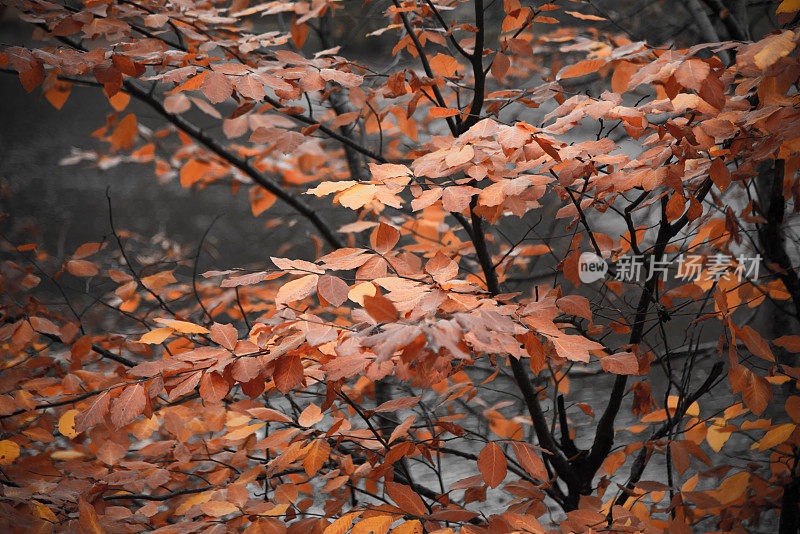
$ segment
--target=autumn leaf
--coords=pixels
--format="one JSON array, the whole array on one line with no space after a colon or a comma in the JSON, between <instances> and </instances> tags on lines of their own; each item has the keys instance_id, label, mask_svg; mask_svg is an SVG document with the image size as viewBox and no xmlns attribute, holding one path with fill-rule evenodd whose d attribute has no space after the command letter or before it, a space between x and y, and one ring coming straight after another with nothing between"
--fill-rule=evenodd
<instances>
[{"instance_id":1,"label":"autumn leaf","mask_svg":"<svg viewBox=\"0 0 800 534\"><path fill-rule=\"evenodd\" d=\"M317 295L333 306L341 306L347 298L350 287L340 278L328 275L323 275L318 278L317 285Z\"/></svg>"},{"instance_id":2,"label":"autumn leaf","mask_svg":"<svg viewBox=\"0 0 800 534\"><path fill-rule=\"evenodd\" d=\"M218 403L226 396L232 385L220 374L216 372L208 372L203 374L200 384L199 392L204 401L211 403Z\"/></svg>"},{"instance_id":3,"label":"autumn leaf","mask_svg":"<svg viewBox=\"0 0 800 534\"><path fill-rule=\"evenodd\" d=\"M559 74L559 79L563 79L587 75L595 72L605 65L606 65L606 61L601 59L591 59L580 62L565 69Z\"/></svg>"},{"instance_id":4,"label":"autumn leaf","mask_svg":"<svg viewBox=\"0 0 800 534\"><path fill-rule=\"evenodd\" d=\"M458 273L458 264L457 264L447 256L440 251L438 251L434 257L425 264L425 271L432 276L436 282L442 284L454 278Z\"/></svg>"},{"instance_id":5,"label":"autumn leaf","mask_svg":"<svg viewBox=\"0 0 800 534\"><path fill-rule=\"evenodd\" d=\"M677 69L675 73L676 81L687 88L700 92L704 83L710 72L710 67L708 63L698 59L691 59L682 63Z\"/></svg>"},{"instance_id":6,"label":"autumn leaf","mask_svg":"<svg viewBox=\"0 0 800 534\"><path fill-rule=\"evenodd\" d=\"M78 496L79 523L83 532L87 534L105 534L105 530L101 525L96 511L93 505L88 502L82 497Z\"/></svg>"},{"instance_id":7,"label":"autumn leaf","mask_svg":"<svg viewBox=\"0 0 800 534\"><path fill-rule=\"evenodd\" d=\"M364 296L374 296L377 292L376 286L370 282L363 282L354 286L349 290L347 298L352 301L364 306Z\"/></svg>"},{"instance_id":8,"label":"autumn leaf","mask_svg":"<svg viewBox=\"0 0 800 534\"><path fill-rule=\"evenodd\" d=\"M787 30L776 35L772 35L763 40L763 45L758 53L754 57L755 64L761 69L765 70L793 51L795 47L795 35L791 30Z\"/></svg>"},{"instance_id":9,"label":"autumn leaf","mask_svg":"<svg viewBox=\"0 0 800 534\"><path fill-rule=\"evenodd\" d=\"M443 118L452 117L460 114L461 113L458 109L438 107L439 106L431 106L428 111L431 117L436 118Z\"/></svg>"},{"instance_id":10,"label":"autumn leaf","mask_svg":"<svg viewBox=\"0 0 800 534\"><path fill-rule=\"evenodd\" d=\"M118 430L132 421L142 413L147 403L147 399L145 390L142 384L134 384L123 389L123 392L111 404L110 414L112 422Z\"/></svg>"},{"instance_id":11,"label":"autumn leaf","mask_svg":"<svg viewBox=\"0 0 800 534\"><path fill-rule=\"evenodd\" d=\"M376 294L374 296L366 294L363 297L363 305L369 315L378 322L390 322L396 320L399 314L393 303L381 295Z\"/></svg>"},{"instance_id":12,"label":"autumn leaf","mask_svg":"<svg viewBox=\"0 0 800 534\"><path fill-rule=\"evenodd\" d=\"M512 448L519 464L532 476L540 480L547 481L549 478L544 463L540 457L535 453L531 447L523 443L516 441L512 443Z\"/></svg>"},{"instance_id":13,"label":"autumn leaf","mask_svg":"<svg viewBox=\"0 0 800 534\"><path fill-rule=\"evenodd\" d=\"M205 514L214 517L219 517L239 512L239 508L232 503L225 501L209 501L199 505L200 510Z\"/></svg>"},{"instance_id":14,"label":"autumn leaf","mask_svg":"<svg viewBox=\"0 0 800 534\"><path fill-rule=\"evenodd\" d=\"M139 343L150 344L159 344L166 340L174 331L172 327L161 327L150 331L140 337L138 341Z\"/></svg>"},{"instance_id":15,"label":"autumn leaf","mask_svg":"<svg viewBox=\"0 0 800 534\"><path fill-rule=\"evenodd\" d=\"M385 254L391 250L392 250L399 240L400 234L396 228L387 224L380 222L379 226L374 230L371 239L371 243L374 249L380 254Z\"/></svg>"},{"instance_id":16,"label":"autumn leaf","mask_svg":"<svg viewBox=\"0 0 800 534\"><path fill-rule=\"evenodd\" d=\"M743 341L748 349L755 355L767 361L774 362L775 358L768 344L753 328L748 325L746 325L740 328L734 326L734 330L737 337Z\"/></svg>"},{"instance_id":17,"label":"autumn leaf","mask_svg":"<svg viewBox=\"0 0 800 534\"><path fill-rule=\"evenodd\" d=\"M138 132L138 127L136 118L134 114L130 113L120 120L113 132L111 139L112 150L127 149L131 148Z\"/></svg>"},{"instance_id":18,"label":"autumn leaf","mask_svg":"<svg viewBox=\"0 0 800 534\"><path fill-rule=\"evenodd\" d=\"M315 290L320 276L316 274L309 274L286 283L279 289L275 299L276 305L283 305L300 300L312 294Z\"/></svg>"},{"instance_id":19,"label":"autumn leaf","mask_svg":"<svg viewBox=\"0 0 800 534\"><path fill-rule=\"evenodd\" d=\"M458 61L451 56L442 53L438 53L429 60L430 65L433 71L440 76L446 77L450 77L454 75L459 67Z\"/></svg>"},{"instance_id":20,"label":"autumn leaf","mask_svg":"<svg viewBox=\"0 0 800 534\"><path fill-rule=\"evenodd\" d=\"M291 355L280 358L276 364L273 376L276 387L283 393L287 393L303 381L304 372L302 363L298 355Z\"/></svg>"},{"instance_id":21,"label":"autumn leaf","mask_svg":"<svg viewBox=\"0 0 800 534\"><path fill-rule=\"evenodd\" d=\"M622 352L602 357L599 361L604 371L611 373L622 375L628 375L639 374L639 363L636 355L631 352Z\"/></svg>"},{"instance_id":22,"label":"autumn leaf","mask_svg":"<svg viewBox=\"0 0 800 534\"><path fill-rule=\"evenodd\" d=\"M86 260L75 259L67 261L66 265L67 271L74 276L81 277L90 277L98 274L99 270L95 264Z\"/></svg>"},{"instance_id":23,"label":"autumn leaf","mask_svg":"<svg viewBox=\"0 0 800 534\"><path fill-rule=\"evenodd\" d=\"M310 427L322 420L324 416L319 407L313 403L311 403L303 410L298 418L298 424L304 427Z\"/></svg>"},{"instance_id":24,"label":"autumn leaf","mask_svg":"<svg viewBox=\"0 0 800 534\"><path fill-rule=\"evenodd\" d=\"M271 207L277 201L277 196L260 186L254 186L250 188L249 197L252 214L256 217Z\"/></svg>"},{"instance_id":25,"label":"autumn leaf","mask_svg":"<svg viewBox=\"0 0 800 534\"><path fill-rule=\"evenodd\" d=\"M98 424L104 420L105 416L108 412L110 400L110 392L106 390L95 397L91 402L89 408L77 415L75 419L75 425L74 430L78 433L82 432Z\"/></svg>"},{"instance_id":26,"label":"autumn leaf","mask_svg":"<svg viewBox=\"0 0 800 534\"><path fill-rule=\"evenodd\" d=\"M402 511L412 516L423 517L426 513L426 508L420 496L409 487L400 483L387 482L385 486L386 492Z\"/></svg>"},{"instance_id":27,"label":"autumn leaf","mask_svg":"<svg viewBox=\"0 0 800 534\"><path fill-rule=\"evenodd\" d=\"M387 401L382 403L373 410L377 413L392 412L410 409L416 406L419 402L419 397L402 397Z\"/></svg>"},{"instance_id":28,"label":"autumn leaf","mask_svg":"<svg viewBox=\"0 0 800 534\"><path fill-rule=\"evenodd\" d=\"M254 423L256 424L242 426L232 430L223 436L224 439L228 441L238 441L246 438L252 435L259 429L267 423Z\"/></svg>"},{"instance_id":29,"label":"autumn leaf","mask_svg":"<svg viewBox=\"0 0 800 534\"><path fill-rule=\"evenodd\" d=\"M0 465L7 465L12 463L20 456L20 448L18 444L10 440L0 440Z\"/></svg>"},{"instance_id":30,"label":"autumn leaf","mask_svg":"<svg viewBox=\"0 0 800 534\"><path fill-rule=\"evenodd\" d=\"M752 445L750 449L755 448L759 451L770 449L785 442L792 434L798 426L793 423L787 423L774 426L764 435L762 439Z\"/></svg>"},{"instance_id":31,"label":"autumn leaf","mask_svg":"<svg viewBox=\"0 0 800 534\"><path fill-rule=\"evenodd\" d=\"M58 429L61 434L70 439L75 437L79 434L75 430L75 419L79 412L77 409L71 409L64 412L59 419L58 424Z\"/></svg>"},{"instance_id":32,"label":"autumn leaf","mask_svg":"<svg viewBox=\"0 0 800 534\"><path fill-rule=\"evenodd\" d=\"M302 461L304 469L309 477L314 476L330 457L331 448L325 439L313 439L306 450Z\"/></svg>"},{"instance_id":33,"label":"autumn leaf","mask_svg":"<svg viewBox=\"0 0 800 534\"><path fill-rule=\"evenodd\" d=\"M199 325L186 321L163 318L154 318L155 321L178 332L186 334L210 334L209 330Z\"/></svg>"},{"instance_id":34,"label":"autumn leaf","mask_svg":"<svg viewBox=\"0 0 800 534\"><path fill-rule=\"evenodd\" d=\"M501 448L495 442L489 442L480 452L477 459L478 467L485 483L490 487L495 488L505 479L507 472L507 461Z\"/></svg>"},{"instance_id":35,"label":"autumn leaf","mask_svg":"<svg viewBox=\"0 0 800 534\"><path fill-rule=\"evenodd\" d=\"M776 10L776 14L785 13L792 13L796 12L800 10L800 0L783 0Z\"/></svg>"},{"instance_id":36,"label":"autumn leaf","mask_svg":"<svg viewBox=\"0 0 800 534\"><path fill-rule=\"evenodd\" d=\"M199 89L212 104L220 103L228 99L231 95L233 91L233 87L227 76L215 71L209 71L203 79Z\"/></svg>"},{"instance_id":37,"label":"autumn leaf","mask_svg":"<svg viewBox=\"0 0 800 534\"><path fill-rule=\"evenodd\" d=\"M238 339L238 333L235 327L230 324L213 323L210 329L210 336L211 340L229 350L234 351Z\"/></svg>"},{"instance_id":38,"label":"autumn leaf","mask_svg":"<svg viewBox=\"0 0 800 534\"><path fill-rule=\"evenodd\" d=\"M378 189L375 185L367 184L360 184L349 188L336 197L338 201L342 206L355 210L363 207L373 200Z\"/></svg>"}]
</instances>

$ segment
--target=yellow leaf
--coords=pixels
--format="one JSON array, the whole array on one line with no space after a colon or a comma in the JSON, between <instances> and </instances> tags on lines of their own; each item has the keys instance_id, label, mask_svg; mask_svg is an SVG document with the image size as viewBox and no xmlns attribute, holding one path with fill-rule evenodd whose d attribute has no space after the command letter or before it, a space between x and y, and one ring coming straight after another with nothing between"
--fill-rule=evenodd
<instances>
[{"instance_id":1,"label":"yellow leaf","mask_svg":"<svg viewBox=\"0 0 800 534\"><path fill-rule=\"evenodd\" d=\"M192 333L207 334L211 332L208 329L190 322L160 318L156 318L155 321L165 325L179 332L188 334Z\"/></svg>"},{"instance_id":2,"label":"yellow leaf","mask_svg":"<svg viewBox=\"0 0 800 534\"><path fill-rule=\"evenodd\" d=\"M0 465L7 465L13 463L20 454L20 449L19 445L15 442L8 440L2 440L0 443Z\"/></svg>"},{"instance_id":3,"label":"yellow leaf","mask_svg":"<svg viewBox=\"0 0 800 534\"><path fill-rule=\"evenodd\" d=\"M173 329L169 327L162 327L151 331L141 336L141 337L138 341L139 343L150 344L160 344L168 337L173 333Z\"/></svg>"},{"instance_id":4,"label":"yellow leaf","mask_svg":"<svg viewBox=\"0 0 800 534\"><path fill-rule=\"evenodd\" d=\"M793 432L797 426L795 423L784 423L776 426L767 432L762 439L751 447L751 449L757 447L759 451L772 448L786 441Z\"/></svg>"},{"instance_id":5,"label":"yellow leaf","mask_svg":"<svg viewBox=\"0 0 800 534\"><path fill-rule=\"evenodd\" d=\"M708 427L706 436L706 440L711 448L716 452L719 452L730 436L732 432L720 430L727 425L725 419L715 418L713 424Z\"/></svg>"},{"instance_id":6,"label":"yellow leaf","mask_svg":"<svg viewBox=\"0 0 800 534\"><path fill-rule=\"evenodd\" d=\"M66 437L73 438L79 434L75 430L75 417L80 411L76 409L67 410L59 419L58 426L59 432Z\"/></svg>"},{"instance_id":7,"label":"yellow leaf","mask_svg":"<svg viewBox=\"0 0 800 534\"><path fill-rule=\"evenodd\" d=\"M800 0L784 0L777 8L776 14L785 13L792 13L797 12L800 8Z\"/></svg>"},{"instance_id":8,"label":"yellow leaf","mask_svg":"<svg viewBox=\"0 0 800 534\"><path fill-rule=\"evenodd\" d=\"M376 294L377 290L374 284L370 282L362 282L352 287L348 293L348 299L363 306L363 300L365 295L373 296Z\"/></svg>"}]
</instances>

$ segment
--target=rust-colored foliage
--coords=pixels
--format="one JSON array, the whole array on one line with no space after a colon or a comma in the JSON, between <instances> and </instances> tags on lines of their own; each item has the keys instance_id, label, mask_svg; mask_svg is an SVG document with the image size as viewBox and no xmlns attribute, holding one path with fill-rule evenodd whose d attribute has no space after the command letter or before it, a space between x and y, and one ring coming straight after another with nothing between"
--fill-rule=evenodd
<instances>
[{"instance_id":1,"label":"rust-colored foliage","mask_svg":"<svg viewBox=\"0 0 800 534\"><path fill-rule=\"evenodd\" d=\"M789 532L800 525L800 398L796 393L800 284L792 218L800 199L799 2L786 0L776 8L783 25L755 39L736 33L742 13L717 13L732 40L680 49L629 38L602 11L515 1L366 2L362 14L386 16L366 39L391 39L386 58L351 60L341 54L353 4L334 0L267 2L132 2L121 0L65 4L12 0L17 14L33 26L42 46L2 46L0 68L61 109L73 84L93 85L114 111L94 134L108 146L90 157L105 166L127 161L148 165L160 179L198 190L219 182L246 188L253 216L268 218L273 205L287 206L306 221L318 250L306 260L276 256L256 270L211 271L189 277L181 269L143 269L126 249L144 244L114 228L112 244L86 243L65 259L3 236L2 287L0 341L5 357L0 385L0 522L15 532L494 533L533 532L679 532L771 528ZM106 318L98 321L41 295L76 277L100 292ZM786 317L789 332L768 332L752 319L767 303ZM326 202L351 221L335 228L317 208ZM587 280L587 259L611 266L607 274ZM631 257L651 276L632 277ZM761 257L760 272L748 270L753 257ZM171 261L192 266L175 251Z\"/></svg>"}]
</instances>

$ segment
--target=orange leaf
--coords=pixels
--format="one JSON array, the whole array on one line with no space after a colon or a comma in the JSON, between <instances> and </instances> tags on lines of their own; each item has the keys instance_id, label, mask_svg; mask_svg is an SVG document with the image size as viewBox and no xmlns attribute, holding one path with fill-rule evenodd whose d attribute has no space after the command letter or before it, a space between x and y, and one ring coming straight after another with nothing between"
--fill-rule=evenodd
<instances>
[{"instance_id":1,"label":"orange leaf","mask_svg":"<svg viewBox=\"0 0 800 534\"><path fill-rule=\"evenodd\" d=\"M303 381L304 373L304 369L299 355L294 354L280 358L277 362L273 376L276 386L283 394L287 393Z\"/></svg>"},{"instance_id":2,"label":"orange leaf","mask_svg":"<svg viewBox=\"0 0 800 534\"><path fill-rule=\"evenodd\" d=\"M254 186L250 188L249 195L251 210L254 216L258 216L272 206L276 202L277 198L274 194L268 191L264 188L260 186Z\"/></svg>"},{"instance_id":3,"label":"orange leaf","mask_svg":"<svg viewBox=\"0 0 800 534\"><path fill-rule=\"evenodd\" d=\"M59 419L58 424L58 429L61 434L70 439L75 437L79 434L75 430L75 419L79 412L77 409L71 409L64 412Z\"/></svg>"},{"instance_id":4,"label":"orange leaf","mask_svg":"<svg viewBox=\"0 0 800 534\"><path fill-rule=\"evenodd\" d=\"M501 448L495 442L489 442L478 455L477 464L485 483L490 487L495 488L505 479L507 472L507 461Z\"/></svg>"},{"instance_id":5,"label":"orange leaf","mask_svg":"<svg viewBox=\"0 0 800 534\"><path fill-rule=\"evenodd\" d=\"M147 401L145 390L142 384L136 384L125 388L120 396L113 401L110 412L112 424L118 429L128 424L141 414L145 408Z\"/></svg>"},{"instance_id":6,"label":"orange leaf","mask_svg":"<svg viewBox=\"0 0 800 534\"><path fill-rule=\"evenodd\" d=\"M97 275L100 271L94 263L84 260L75 259L73 260L69 260L66 265L67 271L74 276L81 277L89 277Z\"/></svg>"},{"instance_id":7,"label":"orange leaf","mask_svg":"<svg viewBox=\"0 0 800 534\"><path fill-rule=\"evenodd\" d=\"M740 328L733 325L736 336L744 342L748 350L757 356L767 361L774 362L775 358L768 344L753 328L747 325Z\"/></svg>"},{"instance_id":8,"label":"orange leaf","mask_svg":"<svg viewBox=\"0 0 800 534\"><path fill-rule=\"evenodd\" d=\"M382 222L379 225L371 234L371 245L379 254L385 254L391 250L396 245L399 240L400 235L399 231L395 228Z\"/></svg>"},{"instance_id":9,"label":"orange leaf","mask_svg":"<svg viewBox=\"0 0 800 534\"><path fill-rule=\"evenodd\" d=\"M216 372L207 372L202 377L199 389L199 393L203 400L210 403L218 403L226 396L232 385L220 374Z\"/></svg>"},{"instance_id":10,"label":"orange leaf","mask_svg":"<svg viewBox=\"0 0 800 534\"><path fill-rule=\"evenodd\" d=\"M611 373L622 375L630 375L639 373L639 362L635 355L631 352L622 352L602 357L600 360L601 365L604 371Z\"/></svg>"},{"instance_id":11,"label":"orange leaf","mask_svg":"<svg viewBox=\"0 0 800 534\"><path fill-rule=\"evenodd\" d=\"M584 318L591 321L592 317L589 301L585 297L577 295L568 295L557 300L556 304L559 309L568 314Z\"/></svg>"},{"instance_id":12,"label":"orange leaf","mask_svg":"<svg viewBox=\"0 0 800 534\"><path fill-rule=\"evenodd\" d=\"M386 492L402 511L413 516L424 516L426 513L426 508L420 496L409 487L400 483L386 482Z\"/></svg>"},{"instance_id":13,"label":"orange leaf","mask_svg":"<svg viewBox=\"0 0 800 534\"><path fill-rule=\"evenodd\" d=\"M454 278L458 273L458 264L440 251L437 251L436 255L425 264L425 271L432 276L436 282L442 284Z\"/></svg>"},{"instance_id":14,"label":"orange leaf","mask_svg":"<svg viewBox=\"0 0 800 534\"><path fill-rule=\"evenodd\" d=\"M675 73L676 81L686 88L694 90L698 92L701 90L702 86L710 72L710 65L701 60L697 59L690 59L680 64Z\"/></svg>"},{"instance_id":15,"label":"orange leaf","mask_svg":"<svg viewBox=\"0 0 800 534\"><path fill-rule=\"evenodd\" d=\"M431 106L429 109L429 113L431 117L436 118L444 118L451 117L457 115L461 113L458 109L446 108L435 106Z\"/></svg>"},{"instance_id":16,"label":"orange leaf","mask_svg":"<svg viewBox=\"0 0 800 534\"><path fill-rule=\"evenodd\" d=\"M233 351L238 340L238 333L235 327L229 324L213 323L210 329L210 336L211 340L229 350Z\"/></svg>"},{"instance_id":17,"label":"orange leaf","mask_svg":"<svg viewBox=\"0 0 800 534\"><path fill-rule=\"evenodd\" d=\"M410 409L416 406L419 402L419 397L402 397L384 402L374 409L374 412L381 413Z\"/></svg>"},{"instance_id":18,"label":"orange leaf","mask_svg":"<svg viewBox=\"0 0 800 534\"><path fill-rule=\"evenodd\" d=\"M2 440L0 443L0 465L7 465L13 463L20 454L20 447L16 442L9 440Z\"/></svg>"},{"instance_id":19,"label":"orange leaf","mask_svg":"<svg viewBox=\"0 0 800 534\"><path fill-rule=\"evenodd\" d=\"M190 187L194 184L202 180L210 169L210 164L195 159L191 159L181 168L180 175L180 182L183 187Z\"/></svg>"},{"instance_id":20,"label":"orange leaf","mask_svg":"<svg viewBox=\"0 0 800 534\"><path fill-rule=\"evenodd\" d=\"M328 275L324 275L319 277L317 284L317 295L332 305L337 307L341 305L347 298L348 293L350 289L348 285L338 277Z\"/></svg>"},{"instance_id":21,"label":"orange leaf","mask_svg":"<svg viewBox=\"0 0 800 534\"><path fill-rule=\"evenodd\" d=\"M140 337L138 341L139 343L148 344L160 344L171 335L174 330L169 327L161 327L148 332Z\"/></svg>"},{"instance_id":22,"label":"orange leaf","mask_svg":"<svg viewBox=\"0 0 800 534\"><path fill-rule=\"evenodd\" d=\"M453 76L459 67L458 61L454 58L448 55L438 53L437 55L431 58L429 64L434 73L440 76L447 77Z\"/></svg>"},{"instance_id":23,"label":"orange leaf","mask_svg":"<svg viewBox=\"0 0 800 534\"><path fill-rule=\"evenodd\" d=\"M586 75L597 71L603 66L607 64L605 60L601 59L590 59L578 63L567 68L560 74L559 79L571 78Z\"/></svg>"},{"instance_id":24,"label":"orange leaf","mask_svg":"<svg viewBox=\"0 0 800 534\"><path fill-rule=\"evenodd\" d=\"M319 279L319 275L315 274L309 274L286 283L279 289L275 299L276 305L282 305L300 300L310 295L316 288L317 283Z\"/></svg>"},{"instance_id":25,"label":"orange leaf","mask_svg":"<svg viewBox=\"0 0 800 534\"><path fill-rule=\"evenodd\" d=\"M162 324L182 333L189 334L195 333L200 334L208 334L209 330L201 326L190 322L170 319L162 318L155 318L155 322Z\"/></svg>"},{"instance_id":26,"label":"orange leaf","mask_svg":"<svg viewBox=\"0 0 800 534\"><path fill-rule=\"evenodd\" d=\"M220 103L228 99L231 95L233 91L233 87L228 77L224 74L214 71L207 73L199 87L200 90L211 103Z\"/></svg>"},{"instance_id":27,"label":"orange leaf","mask_svg":"<svg viewBox=\"0 0 800 534\"><path fill-rule=\"evenodd\" d=\"M137 122L134 114L130 113L123 118L117 125L111 137L112 150L125 149L130 149L135 140L138 130Z\"/></svg>"},{"instance_id":28,"label":"orange leaf","mask_svg":"<svg viewBox=\"0 0 800 534\"><path fill-rule=\"evenodd\" d=\"M104 391L93 400L89 408L85 411L76 416L75 431L79 433L84 431L98 424L103 421L105 416L108 412L110 397L109 391Z\"/></svg>"},{"instance_id":29,"label":"orange leaf","mask_svg":"<svg viewBox=\"0 0 800 534\"><path fill-rule=\"evenodd\" d=\"M514 442L512 446L515 456L520 464L529 474L535 478L545 481L549 480L548 475L543 460L535 453L531 447L524 443L518 442Z\"/></svg>"},{"instance_id":30,"label":"orange leaf","mask_svg":"<svg viewBox=\"0 0 800 534\"><path fill-rule=\"evenodd\" d=\"M777 338L773 340L773 344L784 348L790 352L796 353L800 353L800 336L796 335L788 335Z\"/></svg>"},{"instance_id":31,"label":"orange leaf","mask_svg":"<svg viewBox=\"0 0 800 534\"><path fill-rule=\"evenodd\" d=\"M309 477L315 475L328 459L330 455L330 446L324 438L320 438L318 439L314 439L305 451L302 462L305 470Z\"/></svg>"},{"instance_id":32,"label":"orange leaf","mask_svg":"<svg viewBox=\"0 0 800 534\"><path fill-rule=\"evenodd\" d=\"M239 508L233 503L225 501L209 501L199 505L200 510L205 514L210 516L217 517L223 516L234 513L239 512Z\"/></svg>"},{"instance_id":33,"label":"orange leaf","mask_svg":"<svg viewBox=\"0 0 800 534\"><path fill-rule=\"evenodd\" d=\"M94 506L84 499L83 497L79 496L78 499L79 503L78 507L79 515L79 524L82 530L86 534L105 534L105 529L100 524L98 516Z\"/></svg>"},{"instance_id":34,"label":"orange leaf","mask_svg":"<svg viewBox=\"0 0 800 534\"><path fill-rule=\"evenodd\" d=\"M398 312L393 303L383 296L377 294L373 296L369 295L364 295L363 300L364 307L372 318L379 322L389 322L397 320L398 316Z\"/></svg>"},{"instance_id":35,"label":"orange leaf","mask_svg":"<svg viewBox=\"0 0 800 534\"><path fill-rule=\"evenodd\" d=\"M298 418L298 424L304 427L310 427L322 420L324 416L320 408L315 403L311 403L303 410Z\"/></svg>"}]
</instances>

